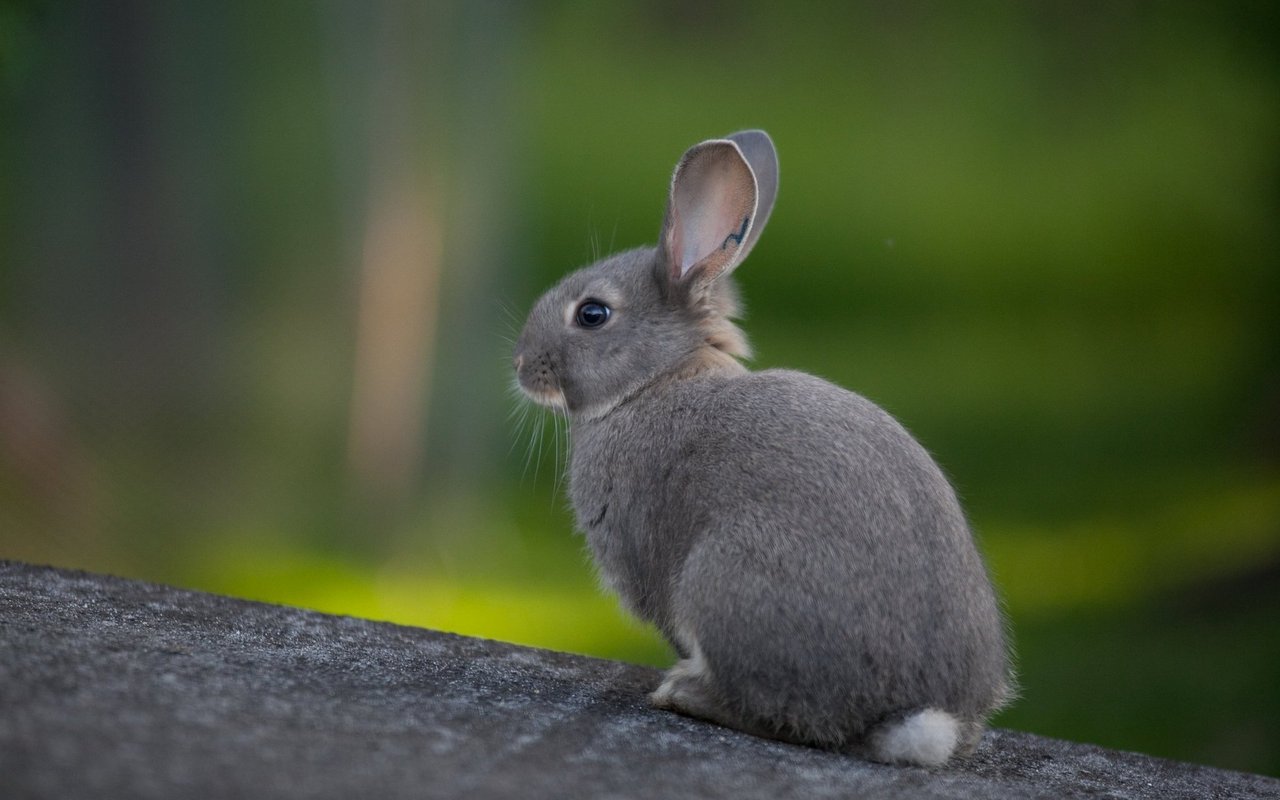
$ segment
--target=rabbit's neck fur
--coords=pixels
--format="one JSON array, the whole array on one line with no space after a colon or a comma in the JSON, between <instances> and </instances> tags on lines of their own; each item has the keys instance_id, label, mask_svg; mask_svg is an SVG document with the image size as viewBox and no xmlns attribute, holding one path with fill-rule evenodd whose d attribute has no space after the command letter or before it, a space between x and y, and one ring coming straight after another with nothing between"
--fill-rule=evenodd
<instances>
[{"instance_id":1,"label":"rabbit's neck fur","mask_svg":"<svg viewBox=\"0 0 1280 800\"><path fill-rule=\"evenodd\" d=\"M619 409L644 396L669 391L673 386L695 378L718 374L724 377L731 377L748 374L749 370L730 352L707 343L693 352L673 370L663 374L641 385L630 393L608 405L569 414L570 425L598 422L611 415Z\"/></svg>"},{"instance_id":2,"label":"rabbit's neck fur","mask_svg":"<svg viewBox=\"0 0 1280 800\"><path fill-rule=\"evenodd\" d=\"M709 341L707 346L702 347L689 356L673 374L670 380L685 380L710 372L722 372L728 374L740 374L748 371L737 357L747 357L749 353L722 348ZM741 343L745 348L745 339Z\"/></svg>"}]
</instances>

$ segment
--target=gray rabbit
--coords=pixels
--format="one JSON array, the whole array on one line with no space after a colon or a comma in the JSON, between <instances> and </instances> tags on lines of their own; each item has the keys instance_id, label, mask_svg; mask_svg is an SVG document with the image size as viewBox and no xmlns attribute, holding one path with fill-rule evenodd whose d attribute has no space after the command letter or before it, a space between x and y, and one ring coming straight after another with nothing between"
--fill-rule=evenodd
<instances>
[{"instance_id":1,"label":"gray rabbit","mask_svg":"<svg viewBox=\"0 0 1280 800\"><path fill-rule=\"evenodd\" d=\"M610 256L565 278L537 301L516 344L514 362L520 387L533 400L568 416L573 434L568 486L578 526L585 534L604 579L633 614L657 626L681 656L649 698L654 705L759 735L835 749L883 762L937 766L975 749L987 718L1012 693L1002 617L987 573L952 488L930 456L893 418L865 398L803 373L785 370L748 371L738 359L750 355L744 335L732 322L739 305L729 274L747 256L763 229L776 198L779 166L771 139L762 131L746 131L692 146L675 167L659 243Z\"/></svg>"}]
</instances>

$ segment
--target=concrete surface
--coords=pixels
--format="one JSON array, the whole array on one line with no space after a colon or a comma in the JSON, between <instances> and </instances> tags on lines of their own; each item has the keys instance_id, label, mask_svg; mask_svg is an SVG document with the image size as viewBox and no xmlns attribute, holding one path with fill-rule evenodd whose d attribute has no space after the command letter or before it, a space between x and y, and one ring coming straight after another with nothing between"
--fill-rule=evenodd
<instances>
[{"instance_id":1,"label":"concrete surface","mask_svg":"<svg viewBox=\"0 0 1280 800\"><path fill-rule=\"evenodd\" d=\"M1278 798L1280 781L1007 731L991 731L973 760L939 772L872 765L845 756L759 739L646 707L644 696L657 682L658 672L637 666L87 574L0 561L0 798L248 797L299 798L501 797L532 798L838 798Z\"/></svg>"}]
</instances>

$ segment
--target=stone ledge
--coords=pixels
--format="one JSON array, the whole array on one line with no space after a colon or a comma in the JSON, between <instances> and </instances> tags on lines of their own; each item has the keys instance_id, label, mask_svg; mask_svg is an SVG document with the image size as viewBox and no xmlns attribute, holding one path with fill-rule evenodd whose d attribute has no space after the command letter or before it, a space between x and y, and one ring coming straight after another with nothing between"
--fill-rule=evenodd
<instances>
[{"instance_id":1,"label":"stone ledge","mask_svg":"<svg viewBox=\"0 0 1280 800\"><path fill-rule=\"evenodd\" d=\"M1280 781L1003 730L990 731L972 760L940 772L869 764L845 756L764 740L648 708L643 698L659 676L649 668L89 574L0 561L0 795L17 798L192 797L259 797L780 798L1280 798Z\"/></svg>"}]
</instances>

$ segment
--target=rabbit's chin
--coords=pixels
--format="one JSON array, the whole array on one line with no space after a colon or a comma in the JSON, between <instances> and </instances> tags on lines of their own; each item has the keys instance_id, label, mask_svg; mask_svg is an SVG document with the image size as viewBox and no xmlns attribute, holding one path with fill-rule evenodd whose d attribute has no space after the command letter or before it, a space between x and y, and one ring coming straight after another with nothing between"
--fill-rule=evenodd
<instances>
[{"instance_id":1,"label":"rabbit's chin","mask_svg":"<svg viewBox=\"0 0 1280 800\"><path fill-rule=\"evenodd\" d=\"M558 413L567 415L568 409L566 400L563 391L557 388L540 388L532 389L520 384L520 389L525 396L538 405L548 408Z\"/></svg>"}]
</instances>

